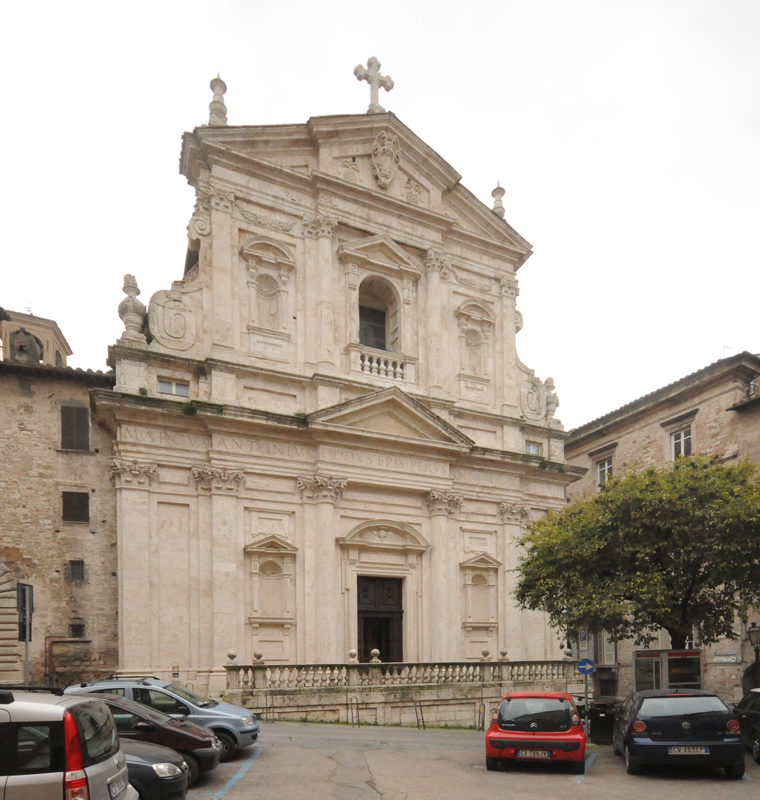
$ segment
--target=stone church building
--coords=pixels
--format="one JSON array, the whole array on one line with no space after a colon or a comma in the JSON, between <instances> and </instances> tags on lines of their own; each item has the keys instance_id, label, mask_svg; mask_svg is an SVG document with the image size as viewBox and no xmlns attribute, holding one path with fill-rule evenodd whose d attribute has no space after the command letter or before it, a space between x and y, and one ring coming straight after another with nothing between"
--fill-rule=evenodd
<instances>
[{"instance_id":1,"label":"stone church building","mask_svg":"<svg viewBox=\"0 0 760 800\"><path fill-rule=\"evenodd\" d=\"M179 169L196 191L184 276L142 305L136 278L127 274L119 312L126 330L108 352L116 389L92 391L96 419L112 431L117 512L120 670L155 675L176 671L199 687L219 685L229 650L244 664L261 654L267 664L344 663L354 649L364 662L376 647L383 661L477 660L506 650L510 659L556 659L561 647L542 614L518 611L511 598L518 552L513 542L527 522L565 504L565 488L585 471L564 464L564 431L554 416L558 403L551 378L543 382L517 357L516 336L521 327L516 274L531 254L531 247L505 220L498 187L493 210L469 193L455 169L377 101L377 71L370 71L374 100L367 114L315 117L303 124L228 126L221 79L213 80L210 123L184 135Z\"/></svg>"}]
</instances>

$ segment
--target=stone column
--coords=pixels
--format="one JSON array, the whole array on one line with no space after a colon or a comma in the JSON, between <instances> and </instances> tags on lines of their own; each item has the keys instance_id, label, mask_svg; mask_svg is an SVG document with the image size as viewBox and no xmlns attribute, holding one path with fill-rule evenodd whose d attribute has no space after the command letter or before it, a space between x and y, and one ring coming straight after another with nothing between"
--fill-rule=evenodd
<instances>
[{"instance_id":1,"label":"stone column","mask_svg":"<svg viewBox=\"0 0 760 800\"><path fill-rule=\"evenodd\" d=\"M427 394L434 396L443 395L442 356L441 280L447 278L450 266L443 253L439 251L428 250L425 262L425 278L426 296L425 313L426 317L425 332L426 378L425 383Z\"/></svg>"},{"instance_id":2,"label":"stone column","mask_svg":"<svg viewBox=\"0 0 760 800\"><path fill-rule=\"evenodd\" d=\"M459 611L460 579L456 562L456 550L449 529L449 517L455 515L462 502L461 494L433 490L427 493L426 499L431 517L430 567L428 580L430 587L430 607L428 611L431 650L430 659L434 661L459 660L464 654L458 652L459 633L462 621Z\"/></svg>"},{"instance_id":3,"label":"stone column","mask_svg":"<svg viewBox=\"0 0 760 800\"><path fill-rule=\"evenodd\" d=\"M336 361L334 339L334 315L335 295L333 253L333 242L335 222L328 217L318 216L305 220L304 231L306 236L317 240L316 257L316 317L317 359L320 371L328 373L334 372L336 368Z\"/></svg>"},{"instance_id":4,"label":"stone column","mask_svg":"<svg viewBox=\"0 0 760 800\"><path fill-rule=\"evenodd\" d=\"M223 194L215 194L211 199L211 284L213 300L213 344L231 349L235 345L233 327L234 320L237 316L237 311L233 307L233 295L237 289L233 281L233 272L231 238L231 216L233 199Z\"/></svg>"},{"instance_id":5,"label":"stone column","mask_svg":"<svg viewBox=\"0 0 760 800\"><path fill-rule=\"evenodd\" d=\"M341 587L341 574L336 542L335 505L348 482L317 474L312 477L297 477L297 485L305 502L313 507L312 513L306 515L307 526L310 520L314 527L312 534L305 537L310 546L304 548L305 568L313 570L314 582L306 587L305 606L313 611L305 623L313 626L314 635L310 637L307 630L305 661L316 663L335 663L343 661L344 644L342 640Z\"/></svg>"},{"instance_id":6,"label":"stone column","mask_svg":"<svg viewBox=\"0 0 760 800\"><path fill-rule=\"evenodd\" d=\"M157 470L156 465L114 458L111 462L111 476L116 489L118 561L118 608L119 670L138 673L162 666L157 662L158 652L151 652L157 640L153 626L145 621L158 619L157 599L151 591L151 572L150 487Z\"/></svg>"},{"instance_id":7,"label":"stone column","mask_svg":"<svg viewBox=\"0 0 760 800\"><path fill-rule=\"evenodd\" d=\"M244 473L229 471L225 468L203 466L190 469L200 496L210 496L211 574L212 591L211 595L212 627L210 634L203 632L211 641L213 657L213 672L210 678L209 691L224 690L224 666L227 653L230 649L245 653L245 643L241 640L245 610L241 601L243 594L244 559L242 538L238 530L237 517L238 490L244 483Z\"/></svg>"},{"instance_id":8,"label":"stone column","mask_svg":"<svg viewBox=\"0 0 760 800\"><path fill-rule=\"evenodd\" d=\"M500 351L500 357L497 367L497 399L502 398L502 412L511 416L517 416L519 403L517 380L517 365L516 334L522 327L522 317L516 310L516 298L519 293L517 281L512 275L501 279L500 283L501 309L501 333L497 338Z\"/></svg>"},{"instance_id":9,"label":"stone column","mask_svg":"<svg viewBox=\"0 0 760 800\"><path fill-rule=\"evenodd\" d=\"M518 579L513 571L517 566L517 549L515 542L529 521L529 514L526 508L509 500L499 503L499 513L503 526L502 546L504 550L499 554L504 567L499 586L499 596L502 600L499 616L499 630L498 648L509 652L512 660L521 660L526 657L523 644L525 632L523 622L525 612L515 606L512 596Z\"/></svg>"}]
</instances>

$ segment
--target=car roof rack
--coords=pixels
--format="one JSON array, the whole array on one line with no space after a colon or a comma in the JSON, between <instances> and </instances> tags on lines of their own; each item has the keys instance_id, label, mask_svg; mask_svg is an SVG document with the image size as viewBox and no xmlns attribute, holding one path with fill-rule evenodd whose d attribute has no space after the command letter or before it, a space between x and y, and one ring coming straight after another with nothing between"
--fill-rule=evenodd
<instances>
[{"instance_id":1,"label":"car roof rack","mask_svg":"<svg viewBox=\"0 0 760 800\"><path fill-rule=\"evenodd\" d=\"M63 689L58 687L41 686L31 685L33 686L13 685L3 685L2 690L12 690L24 692L43 692L53 694L57 696L63 696Z\"/></svg>"}]
</instances>

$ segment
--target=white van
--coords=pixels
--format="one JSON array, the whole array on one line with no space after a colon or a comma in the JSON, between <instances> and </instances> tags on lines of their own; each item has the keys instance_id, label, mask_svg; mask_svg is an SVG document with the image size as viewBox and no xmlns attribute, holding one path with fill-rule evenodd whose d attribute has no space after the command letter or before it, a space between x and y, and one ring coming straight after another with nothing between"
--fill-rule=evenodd
<instances>
[{"instance_id":1,"label":"white van","mask_svg":"<svg viewBox=\"0 0 760 800\"><path fill-rule=\"evenodd\" d=\"M0 689L0 800L130 800L138 800L137 792L129 785L125 757L121 750L115 725L108 707L101 701L80 696L65 696L48 692Z\"/></svg>"}]
</instances>

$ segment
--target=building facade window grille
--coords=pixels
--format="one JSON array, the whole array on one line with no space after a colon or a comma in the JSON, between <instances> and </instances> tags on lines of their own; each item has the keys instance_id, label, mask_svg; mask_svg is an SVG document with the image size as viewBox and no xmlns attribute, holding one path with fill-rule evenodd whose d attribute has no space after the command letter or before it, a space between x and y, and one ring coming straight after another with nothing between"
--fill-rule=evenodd
<instances>
[{"instance_id":1,"label":"building facade window grille","mask_svg":"<svg viewBox=\"0 0 760 800\"><path fill-rule=\"evenodd\" d=\"M71 406L61 406L61 448L66 450L89 451L90 447L89 438L89 409L85 407Z\"/></svg>"},{"instance_id":2,"label":"building facade window grille","mask_svg":"<svg viewBox=\"0 0 760 800\"><path fill-rule=\"evenodd\" d=\"M74 639L81 639L85 637L85 625L84 620L78 618L70 620L69 627L69 638Z\"/></svg>"},{"instance_id":3,"label":"building facade window grille","mask_svg":"<svg viewBox=\"0 0 760 800\"><path fill-rule=\"evenodd\" d=\"M89 522L89 493L85 492L62 492L62 518L64 522L80 522L85 523Z\"/></svg>"}]
</instances>

